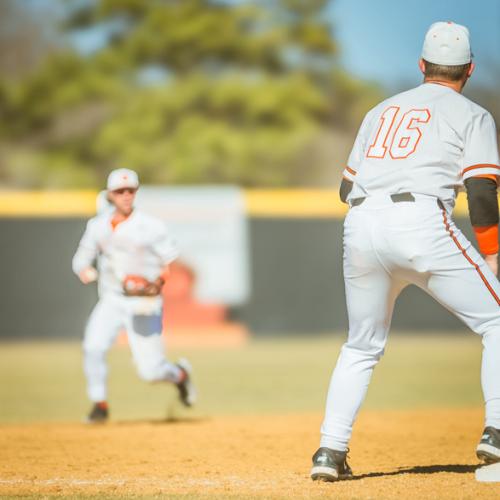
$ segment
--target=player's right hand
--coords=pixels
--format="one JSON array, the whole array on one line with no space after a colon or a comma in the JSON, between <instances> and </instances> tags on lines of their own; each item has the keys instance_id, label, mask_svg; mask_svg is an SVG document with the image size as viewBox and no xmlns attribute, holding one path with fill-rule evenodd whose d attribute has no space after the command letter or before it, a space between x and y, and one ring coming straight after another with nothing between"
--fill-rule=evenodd
<instances>
[{"instance_id":1,"label":"player's right hand","mask_svg":"<svg viewBox=\"0 0 500 500\"><path fill-rule=\"evenodd\" d=\"M486 255L485 254L484 259L486 263L492 271L495 276L498 276L498 253L494 254L490 255Z\"/></svg>"},{"instance_id":2,"label":"player's right hand","mask_svg":"<svg viewBox=\"0 0 500 500\"><path fill-rule=\"evenodd\" d=\"M79 274L79 278L83 284L88 284L96 280L97 280L98 274L97 270L93 267L89 266L81 271Z\"/></svg>"}]
</instances>

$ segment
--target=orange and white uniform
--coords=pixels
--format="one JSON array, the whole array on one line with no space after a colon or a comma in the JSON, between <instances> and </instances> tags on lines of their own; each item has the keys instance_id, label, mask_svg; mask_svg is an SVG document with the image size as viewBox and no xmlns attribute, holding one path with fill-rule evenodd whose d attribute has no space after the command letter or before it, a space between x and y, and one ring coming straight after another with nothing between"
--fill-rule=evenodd
<instances>
[{"instance_id":1,"label":"orange and white uniform","mask_svg":"<svg viewBox=\"0 0 500 500\"><path fill-rule=\"evenodd\" d=\"M436 83L425 83L420 86L387 99L375 107L366 115L355 141L347 166L343 173L344 177L354 183L348 199L370 196L408 192L436 197L453 207L457 191L463 188L463 182L468 178L480 175L500 175L500 164L495 123L490 113L461 94L446 86Z\"/></svg>"},{"instance_id":2,"label":"orange and white uniform","mask_svg":"<svg viewBox=\"0 0 500 500\"><path fill-rule=\"evenodd\" d=\"M73 270L77 275L97 261L99 299L90 316L86 326L83 343L85 371L89 398L94 402L105 401L107 397L107 367L105 356L121 330L126 330L131 350L139 375L147 381L168 381L177 383L181 375L179 367L166 359L162 331L162 297L130 297L123 294L122 283L126 275L138 275L153 281L159 277L163 269L178 256L178 251L174 240L161 220L135 209L128 218L117 224L113 222L113 211L107 211L91 219L88 223L73 259Z\"/></svg>"},{"instance_id":3,"label":"orange and white uniform","mask_svg":"<svg viewBox=\"0 0 500 500\"><path fill-rule=\"evenodd\" d=\"M73 260L73 270L77 274L93 263L97 259L99 275L98 286L100 297L111 295L123 295L122 283L126 275L140 275L153 282L160 274L163 268L178 257L178 251L175 241L162 220L135 209L127 219L117 224L113 223L113 211L107 211L89 220L85 231Z\"/></svg>"},{"instance_id":4,"label":"orange and white uniform","mask_svg":"<svg viewBox=\"0 0 500 500\"><path fill-rule=\"evenodd\" d=\"M368 112L356 139L343 176L354 183L347 199L351 207L344 223L344 274L349 326L348 340L343 346L330 383L325 417L321 431L321 446L342 451L346 450L357 413L364 398L374 367L383 355L396 298L406 286L413 284L425 291L482 337L484 347L481 376L486 408L486 426L500 427L500 284L481 256L455 225L450 215L457 192L468 177L483 175L500 175L500 168L495 125L489 113L456 91L438 83L426 83L388 99Z\"/></svg>"}]
</instances>

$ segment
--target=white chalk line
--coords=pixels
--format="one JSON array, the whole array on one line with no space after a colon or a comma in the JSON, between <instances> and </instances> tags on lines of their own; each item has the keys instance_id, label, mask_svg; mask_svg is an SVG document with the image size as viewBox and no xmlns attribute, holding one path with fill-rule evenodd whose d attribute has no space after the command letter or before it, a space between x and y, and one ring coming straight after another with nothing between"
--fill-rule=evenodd
<instances>
[{"instance_id":1,"label":"white chalk line","mask_svg":"<svg viewBox=\"0 0 500 500\"><path fill-rule=\"evenodd\" d=\"M277 486L280 481L272 480L257 481L254 479L244 479L237 476L226 476L219 479L197 478L180 478L162 479L153 477L149 478L116 478L94 479L68 478L31 479L23 478L14 478L10 479L0 478L0 486L21 486L44 487L81 487L104 486L112 487L135 486L148 486L154 488L176 488L202 486L208 488L218 488L230 486L246 487L253 490L267 489L271 486Z\"/></svg>"}]
</instances>

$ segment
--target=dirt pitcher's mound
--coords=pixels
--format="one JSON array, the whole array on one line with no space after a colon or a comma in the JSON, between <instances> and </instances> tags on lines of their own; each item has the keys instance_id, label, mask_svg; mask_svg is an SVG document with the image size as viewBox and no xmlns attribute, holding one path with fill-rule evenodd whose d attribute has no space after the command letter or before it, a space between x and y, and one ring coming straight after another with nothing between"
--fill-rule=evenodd
<instances>
[{"instance_id":1,"label":"dirt pitcher's mound","mask_svg":"<svg viewBox=\"0 0 500 500\"><path fill-rule=\"evenodd\" d=\"M500 498L500 484L476 483L474 472L478 463L474 451L482 429L482 410L432 410L408 412L364 412L357 422L349 459L355 475L353 480L335 483L313 483L309 478L310 458L317 446L321 415L220 417L174 422L114 422L101 426L78 424L5 425L0 427L0 495L68 495L107 497L120 497L144 495L170 497L295 498L317 498L329 496L337 498Z\"/></svg>"}]
</instances>

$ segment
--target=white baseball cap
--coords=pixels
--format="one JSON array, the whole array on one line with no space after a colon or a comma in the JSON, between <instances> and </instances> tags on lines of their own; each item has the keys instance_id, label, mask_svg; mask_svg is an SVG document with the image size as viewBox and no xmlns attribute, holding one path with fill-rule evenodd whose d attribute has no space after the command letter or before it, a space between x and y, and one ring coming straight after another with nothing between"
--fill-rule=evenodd
<instances>
[{"instance_id":1,"label":"white baseball cap","mask_svg":"<svg viewBox=\"0 0 500 500\"><path fill-rule=\"evenodd\" d=\"M107 190L112 191L124 188L139 188L139 181L138 176L136 172L129 169L121 168L112 171L109 175L107 181Z\"/></svg>"},{"instance_id":2,"label":"white baseball cap","mask_svg":"<svg viewBox=\"0 0 500 500\"><path fill-rule=\"evenodd\" d=\"M432 24L426 33L423 45L421 57L427 61L436 64L453 66L466 64L471 62L472 56L469 39L469 30L464 26L449 21L447 22L437 22Z\"/></svg>"}]
</instances>

